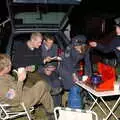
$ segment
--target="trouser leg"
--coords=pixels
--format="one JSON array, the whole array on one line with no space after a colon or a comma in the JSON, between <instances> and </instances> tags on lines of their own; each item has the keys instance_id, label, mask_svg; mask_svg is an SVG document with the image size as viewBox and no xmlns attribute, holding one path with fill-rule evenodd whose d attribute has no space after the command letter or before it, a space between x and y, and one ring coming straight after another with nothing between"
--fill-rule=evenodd
<instances>
[{"instance_id":1,"label":"trouser leg","mask_svg":"<svg viewBox=\"0 0 120 120\"><path fill-rule=\"evenodd\" d=\"M62 86L61 87L61 82L58 77L57 73L53 72L52 75L48 76L43 73L40 73L40 77L41 75L47 83L53 88L61 88ZM60 106L61 104L61 94L56 95L52 96L53 97L54 105L56 106Z\"/></svg>"},{"instance_id":2,"label":"trouser leg","mask_svg":"<svg viewBox=\"0 0 120 120\"><path fill-rule=\"evenodd\" d=\"M43 82L44 80L42 76L40 76L40 75L37 71L35 72L31 73L33 72L28 72L27 77L27 79L25 81L25 86L30 87L31 87L37 83L37 82L42 80Z\"/></svg>"},{"instance_id":3,"label":"trouser leg","mask_svg":"<svg viewBox=\"0 0 120 120\"><path fill-rule=\"evenodd\" d=\"M55 72L54 72L50 75L48 76L41 72L40 75L52 88L56 88L61 87L61 80L60 82L59 77L57 73Z\"/></svg>"},{"instance_id":4,"label":"trouser leg","mask_svg":"<svg viewBox=\"0 0 120 120\"><path fill-rule=\"evenodd\" d=\"M57 73L55 71L51 76L51 86L54 88L58 87L62 87L61 82L59 79L59 77Z\"/></svg>"},{"instance_id":5,"label":"trouser leg","mask_svg":"<svg viewBox=\"0 0 120 120\"><path fill-rule=\"evenodd\" d=\"M48 85L43 81L40 81L36 83L33 87L28 90L24 92L22 99L25 104L26 107L30 107L40 103L43 104L43 105L47 111L48 112L53 112L53 108L54 108L52 96L50 94L50 90Z\"/></svg>"},{"instance_id":6,"label":"trouser leg","mask_svg":"<svg viewBox=\"0 0 120 120\"><path fill-rule=\"evenodd\" d=\"M53 96L54 106L60 106L62 103L62 96L63 95L59 94L55 96Z\"/></svg>"}]
</instances>

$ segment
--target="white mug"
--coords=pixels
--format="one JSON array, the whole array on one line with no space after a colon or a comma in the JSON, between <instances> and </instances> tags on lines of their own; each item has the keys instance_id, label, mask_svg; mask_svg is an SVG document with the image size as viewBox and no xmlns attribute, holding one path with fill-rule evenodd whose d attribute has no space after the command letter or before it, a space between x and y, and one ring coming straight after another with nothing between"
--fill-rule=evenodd
<instances>
[{"instance_id":1,"label":"white mug","mask_svg":"<svg viewBox=\"0 0 120 120\"><path fill-rule=\"evenodd\" d=\"M18 73L20 73L25 72L25 68L24 67L20 67L19 69L18 67Z\"/></svg>"},{"instance_id":2,"label":"white mug","mask_svg":"<svg viewBox=\"0 0 120 120\"><path fill-rule=\"evenodd\" d=\"M119 91L120 89L120 84L117 82L115 82L114 85L114 91Z\"/></svg>"}]
</instances>

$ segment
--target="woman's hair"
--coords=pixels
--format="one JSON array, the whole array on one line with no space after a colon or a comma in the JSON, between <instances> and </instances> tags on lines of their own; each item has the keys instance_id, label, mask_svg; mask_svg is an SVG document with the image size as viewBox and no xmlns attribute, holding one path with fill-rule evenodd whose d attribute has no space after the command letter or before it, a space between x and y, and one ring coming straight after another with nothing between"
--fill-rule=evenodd
<instances>
[{"instance_id":1,"label":"woman's hair","mask_svg":"<svg viewBox=\"0 0 120 120\"><path fill-rule=\"evenodd\" d=\"M87 50L88 52L89 46L85 44L82 45L77 46L73 47L81 54L85 54L86 52Z\"/></svg>"},{"instance_id":2,"label":"woman's hair","mask_svg":"<svg viewBox=\"0 0 120 120\"><path fill-rule=\"evenodd\" d=\"M4 68L10 66L8 65L12 65L11 64L10 56L9 56L5 54L0 54L0 70L1 72Z\"/></svg>"}]
</instances>

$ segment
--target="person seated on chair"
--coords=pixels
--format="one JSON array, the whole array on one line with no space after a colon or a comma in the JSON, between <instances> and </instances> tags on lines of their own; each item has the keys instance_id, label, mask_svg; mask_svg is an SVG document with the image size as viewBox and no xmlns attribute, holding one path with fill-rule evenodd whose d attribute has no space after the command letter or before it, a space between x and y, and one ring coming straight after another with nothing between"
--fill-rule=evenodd
<instances>
[{"instance_id":1,"label":"person seated on chair","mask_svg":"<svg viewBox=\"0 0 120 120\"><path fill-rule=\"evenodd\" d=\"M42 34L38 32L35 32L30 35L30 39L25 41L24 42L20 40L21 41L17 41L14 45L14 49L15 51L13 56L14 56L12 60L12 65L13 69L16 69L20 67L25 67L25 68L28 72L27 79L25 81L25 85L29 87L30 87L34 84L41 79L39 74L36 70L35 72L35 66L38 65L42 65L48 60L49 62L49 58L44 58L46 59L42 60L41 51L40 47L42 43L43 37L43 35Z\"/></svg>"},{"instance_id":2,"label":"person seated on chair","mask_svg":"<svg viewBox=\"0 0 120 120\"><path fill-rule=\"evenodd\" d=\"M46 34L45 33L43 42L41 46L42 52L42 58L44 59L49 56L50 57L56 57L57 55L58 47L56 43L55 45L55 39L53 35L49 34ZM47 64L47 65L51 65L56 66L57 65L57 61L53 60L48 63Z\"/></svg>"},{"instance_id":3,"label":"person seated on chair","mask_svg":"<svg viewBox=\"0 0 120 120\"><path fill-rule=\"evenodd\" d=\"M60 81L57 81L57 78L58 79L55 71L56 71L57 66L57 62L59 62L55 59L51 59L51 61L47 62L45 63L47 64L42 65L38 68L38 72L41 73L39 74L45 77L45 81L46 79L47 81L51 86L56 87L53 85L55 78L58 83L60 86ZM48 57L50 58L57 57L57 52L58 48L56 44L54 42L55 40L53 36L49 34L45 34L44 36L44 40L41 46L42 55L42 59L48 58ZM56 78L54 77L56 76ZM54 79L53 81L52 79L53 79Z\"/></svg>"},{"instance_id":4,"label":"person seated on chair","mask_svg":"<svg viewBox=\"0 0 120 120\"><path fill-rule=\"evenodd\" d=\"M57 62L59 62L55 59L51 60L51 61L46 63L46 64L39 67L38 70L40 74L40 76L42 76L48 83L51 87L55 88L58 87L56 88L61 88L62 90L61 85L60 80L59 80L57 72L56 74ZM45 34L44 36L44 40L41 46L42 52L42 59L44 59L48 57L53 58L53 57L57 57L57 51L58 49L57 44L54 43L55 39L51 34ZM56 100L53 101L56 101L55 104L58 106L59 104L60 106L60 99L58 103ZM56 97L58 96L54 96L55 99Z\"/></svg>"},{"instance_id":5,"label":"person seated on chair","mask_svg":"<svg viewBox=\"0 0 120 120\"><path fill-rule=\"evenodd\" d=\"M46 62L46 64L42 65L38 68L38 72L41 73L39 74L45 77L45 81L46 79L47 81L51 86L56 87L53 85L54 83L55 78L58 83L60 86L60 81L57 81L58 78L55 71L56 71L57 66L57 62L59 62L55 59L51 59L51 60L50 62ZM57 52L58 48L56 44L54 42L55 40L53 36L49 34L45 34L44 36L44 40L41 46L42 55L42 59L48 58L48 57L50 58L57 57ZM56 75L56 79L55 77Z\"/></svg>"},{"instance_id":6,"label":"person seated on chair","mask_svg":"<svg viewBox=\"0 0 120 120\"><path fill-rule=\"evenodd\" d=\"M33 32L30 36L30 39L23 42L24 41L19 41L15 43L14 48L15 52L14 50L14 55L12 56L14 56L12 60L13 66L12 64L13 69L16 69L20 67L25 67L26 71L28 71L26 80L25 80L24 84L29 87L33 86L36 82L41 80L41 79L45 81L40 75L36 69L35 71L35 67L36 65L38 66L46 64L46 63L51 61L51 57L49 57L49 56L42 59L41 48L42 43L43 39L43 35L41 33L37 32ZM60 88L52 88L52 95L56 93L56 94L62 91L61 90Z\"/></svg>"},{"instance_id":7,"label":"person seated on chair","mask_svg":"<svg viewBox=\"0 0 120 120\"><path fill-rule=\"evenodd\" d=\"M33 106L38 104L42 104L47 112L48 113L53 113L54 106L52 97L50 93L50 87L45 81L41 80L39 81L34 85L30 88L23 86L24 81L26 78L26 72L25 68L18 68L17 74L18 76L18 81L14 80L14 78L10 73L12 64L9 56L5 54L0 54L0 101L2 101L12 105L19 105L19 103L23 102L28 109Z\"/></svg>"}]
</instances>

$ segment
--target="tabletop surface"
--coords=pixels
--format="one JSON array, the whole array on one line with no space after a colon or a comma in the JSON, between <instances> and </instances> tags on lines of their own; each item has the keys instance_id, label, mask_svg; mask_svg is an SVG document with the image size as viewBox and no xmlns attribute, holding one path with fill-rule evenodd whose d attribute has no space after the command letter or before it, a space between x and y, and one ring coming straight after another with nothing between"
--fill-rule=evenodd
<instances>
[{"instance_id":1,"label":"tabletop surface","mask_svg":"<svg viewBox=\"0 0 120 120\"><path fill-rule=\"evenodd\" d=\"M76 82L76 84L80 86L89 92L98 97L110 96L119 95L120 95L120 90L116 90L106 91L97 91L95 90L91 87L87 85L83 82L79 81L81 82Z\"/></svg>"}]
</instances>

